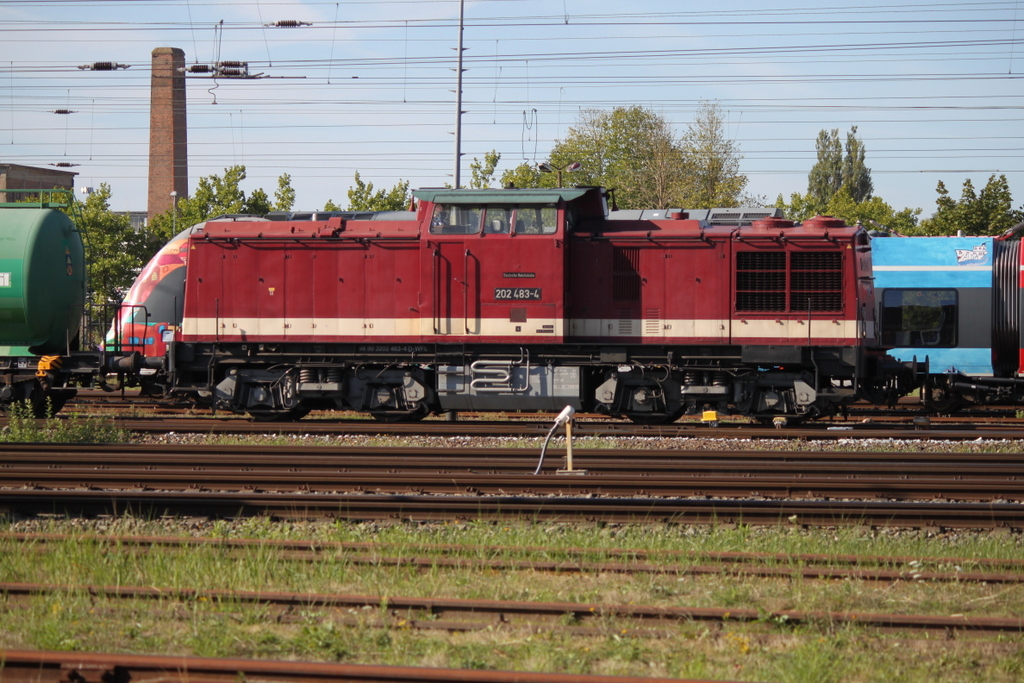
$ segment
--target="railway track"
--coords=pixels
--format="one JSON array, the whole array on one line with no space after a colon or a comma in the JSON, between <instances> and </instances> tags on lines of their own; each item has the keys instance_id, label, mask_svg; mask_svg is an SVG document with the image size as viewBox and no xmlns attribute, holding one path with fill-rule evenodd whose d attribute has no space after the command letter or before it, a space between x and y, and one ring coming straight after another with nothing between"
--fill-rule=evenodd
<instances>
[{"instance_id":1,"label":"railway track","mask_svg":"<svg viewBox=\"0 0 1024 683\"><path fill-rule=\"evenodd\" d=\"M725 438L792 440L894 439L967 441L980 439L993 440L1024 439L1024 422L1013 420L985 422L958 419L950 422L905 418L891 422L866 422L856 421L820 422L797 427L775 428L736 422L713 426L696 422L683 422L666 425L637 425L627 422L603 420L581 421L574 424L574 435L581 437ZM167 433L221 435L371 435L456 437L461 436L496 437L544 437L551 428L551 421L527 420L481 420L453 422L427 420L415 423L383 423L371 420L351 419L308 419L296 422L260 422L237 416L206 416L198 417L129 415L122 417L90 418L139 434L162 435ZM0 430L8 424L8 418L0 417Z\"/></svg>"},{"instance_id":2,"label":"railway track","mask_svg":"<svg viewBox=\"0 0 1024 683\"><path fill-rule=\"evenodd\" d=\"M429 571L456 569L470 571L522 571L555 573L626 574L668 574L680 576L721 575L813 580L968 582L997 585L1024 583L1024 560L983 558L834 556L830 555L673 551L648 552L623 549L581 549L546 547L453 545L391 546L382 543L354 542L290 541L269 539L152 537L8 533L0 535L0 541L15 541L20 552L43 554L64 543L90 543L124 552L146 553L156 548L187 552L210 548L243 560L251 552L273 551L277 557L294 562L338 561L350 566L409 567ZM562 559L534 560L510 559L507 554L519 559L525 552L533 556Z\"/></svg>"},{"instance_id":3,"label":"railway track","mask_svg":"<svg viewBox=\"0 0 1024 683\"><path fill-rule=\"evenodd\" d=\"M453 632L503 628L556 629L578 635L600 635L608 632L609 625L597 626L595 622L613 622L610 626L622 634L674 638L678 630L651 630L652 625L666 628L699 621L724 622L762 622L767 620L794 625L856 625L861 628L902 629L945 632L956 630L994 633L1019 633L1024 631L1024 617L1001 617L820 611L777 610L767 614L757 609L597 603L585 602L550 602L420 597L194 589L128 586L82 586L0 583L0 589L10 608L35 596L61 593L86 594L98 599L151 601L162 604L166 601L191 602L201 601L223 605L229 610L244 605L258 605L274 609L264 617L278 623L287 622L294 610L332 610L332 620L348 626L429 629ZM365 610L374 610L375 617L367 620Z\"/></svg>"},{"instance_id":4,"label":"railway track","mask_svg":"<svg viewBox=\"0 0 1024 683\"><path fill-rule=\"evenodd\" d=\"M963 455L919 453L894 458L892 454L723 451L685 453L611 450L577 451L576 463L587 470L558 474L559 453L552 453L547 469L534 476L535 456L510 449L325 449L219 447L137 446L72 446L6 444L0 447L0 512L23 514L117 514L125 512L231 517L257 515L287 518L409 519L414 520L527 518L616 522L663 522L833 525L840 524L929 527L1024 528L1024 468L1010 455L972 455L968 468Z\"/></svg>"},{"instance_id":5,"label":"railway track","mask_svg":"<svg viewBox=\"0 0 1024 683\"><path fill-rule=\"evenodd\" d=\"M228 658L206 658L190 656L158 656L115 653L84 653L49 651L0 650L0 678L6 683L145 683L181 682L186 683L314 683L344 681L355 683L621 683L681 683L681 679L524 672L344 664ZM706 680L689 679L689 683L712 683Z\"/></svg>"},{"instance_id":6,"label":"railway track","mask_svg":"<svg viewBox=\"0 0 1024 683\"><path fill-rule=\"evenodd\" d=\"M690 496L917 500L1024 501L1024 464L1017 454L973 454L937 453L911 453L895 458L890 452L862 453L727 450L721 451L642 451L619 449L577 449L574 461L582 469L559 475L562 451L552 452L539 476L533 475L539 456L519 449L475 448L327 448L265 447L256 452L249 446L145 446L94 445L67 446L7 444L0 446L0 488L229 492L333 494L342 493L465 495L468 491L481 496L518 495L686 498Z\"/></svg>"}]
</instances>

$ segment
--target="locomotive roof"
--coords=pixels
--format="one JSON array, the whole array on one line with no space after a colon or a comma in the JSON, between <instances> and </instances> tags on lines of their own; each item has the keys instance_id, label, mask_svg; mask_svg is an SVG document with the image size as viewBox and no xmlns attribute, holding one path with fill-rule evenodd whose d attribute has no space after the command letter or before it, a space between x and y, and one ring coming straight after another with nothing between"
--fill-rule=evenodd
<instances>
[{"instance_id":1,"label":"locomotive roof","mask_svg":"<svg viewBox=\"0 0 1024 683\"><path fill-rule=\"evenodd\" d=\"M570 201L583 196L594 188L564 188L546 189L542 188L476 189L421 189L413 191L413 196L420 200L434 203L474 205L489 204L554 204L561 200Z\"/></svg>"}]
</instances>

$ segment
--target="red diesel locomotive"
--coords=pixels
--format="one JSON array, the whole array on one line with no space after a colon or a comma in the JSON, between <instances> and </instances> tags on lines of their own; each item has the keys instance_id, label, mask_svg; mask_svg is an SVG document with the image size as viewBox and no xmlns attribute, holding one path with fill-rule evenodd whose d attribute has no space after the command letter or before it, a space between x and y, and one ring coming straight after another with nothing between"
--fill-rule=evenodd
<instances>
[{"instance_id":1,"label":"red diesel locomotive","mask_svg":"<svg viewBox=\"0 0 1024 683\"><path fill-rule=\"evenodd\" d=\"M188 238L182 319L167 321L163 367L151 380L170 392L260 419L295 419L315 408L355 409L383 420L415 419L441 411L550 411L568 406L649 423L671 421L685 413L711 409L767 419L826 416L863 395L877 401L891 384L885 356L876 339L869 236L862 229L822 216L799 225L770 217L745 227L717 226L676 213L660 221L610 219L605 189L418 190L415 214L400 214L403 220L377 220L275 221L242 219L208 222Z\"/></svg>"}]
</instances>

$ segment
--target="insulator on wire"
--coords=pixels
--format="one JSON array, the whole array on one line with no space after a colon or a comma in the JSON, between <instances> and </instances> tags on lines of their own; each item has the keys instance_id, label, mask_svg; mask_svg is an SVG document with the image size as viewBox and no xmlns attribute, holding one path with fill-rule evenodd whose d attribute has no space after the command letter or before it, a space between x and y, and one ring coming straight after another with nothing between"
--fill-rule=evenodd
<instances>
[{"instance_id":1,"label":"insulator on wire","mask_svg":"<svg viewBox=\"0 0 1024 683\"><path fill-rule=\"evenodd\" d=\"M207 64L193 64L188 67L187 71L190 73L209 73L213 70L211 66Z\"/></svg>"},{"instance_id":2,"label":"insulator on wire","mask_svg":"<svg viewBox=\"0 0 1024 683\"><path fill-rule=\"evenodd\" d=\"M291 27L310 26L313 24L311 22L307 22L295 20L279 20L279 21L263 25L269 27Z\"/></svg>"},{"instance_id":3,"label":"insulator on wire","mask_svg":"<svg viewBox=\"0 0 1024 683\"><path fill-rule=\"evenodd\" d=\"M55 163L48 164L55 167L66 168L75 167L80 165L69 162L59 162Z\"/></svg>"},{"instance_id":4,"label":"insulator on wire","mask_svg":"<svg viewBox=\"0 0 1024 683\"><path fill-rule=\"evenodd\" d=\"M122 64L114 62L104 61L100 62L95 62L91 64L81 65L77 67L82 70L103 71L111 71L130 68L130 65Z\"/></svg>"},{"instance_id":5,"label":"insulator on wire","mask_svg":"<svg viewBox=\"0 0 1024 683\"><path fill-rule=\"evenodd\" d=\"M62 109L52 110L51 113L63 115L67 115L72 114L78 112L76 110Z\"/></svg>"},{"instance_id":6,"label":"insulator on wire","mask_svg":"<svg viewBox=\"0 0 1024 683\"><path fill-rule=\"evenodd\" d=\"M216 63L216 67L227 68L248 68L248 62L236 61L222 61Z\"/></svg>"}]
</instances>

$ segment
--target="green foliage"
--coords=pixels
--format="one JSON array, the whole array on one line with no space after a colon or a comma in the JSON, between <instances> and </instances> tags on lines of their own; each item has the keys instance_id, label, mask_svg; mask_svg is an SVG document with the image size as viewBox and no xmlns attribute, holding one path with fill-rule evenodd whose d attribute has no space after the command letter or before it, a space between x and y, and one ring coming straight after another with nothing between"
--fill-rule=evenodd
<instances>
[{"instance_id":1,"label":"green foliage","mask_svg":"<svg viewBox=\"0 0 1024 683\"><path fill-rule=\"evenodd\" d=\"M775 207L783 209L785 217L799 222L817 215L826 215L841 218L851 225L859 221L868 229L882 228L901 234L910 234L915 231L921 210L907 208L897 211L880 197L875 196L860 202L855 201L849 192L849 188L844 185L828 202L820 203L809 193L805 195L794 193L787 204L781 195L776 199Z\"/></svg>"},{"instance_id":2,"label":"green foliage","mask_svg":"<svg viewBox=\"0 0 1024 683\"><path fill-rule=\"evenodd\" d=\"M859 203L869 200L873 193L873 185L870 174L870 170L865 166L865 157L866 151L862 142L856 138L857 126L852 126L850 131L847 135L842 175L843 181L854 201Z\"/></svg>"},{"instance_id":3,"label":"green foliage","mask_svg":"<svg viewBox=\"0 0 1024 683\"><path fill-rule=\"evenodd\" d=\"M808 195L817 206L824 207L845 185L849 194L857 204L871 198L873 191L870 170L865 165L865 149L863 143L856 138L857 127L853 126L847 136L844 158L843 147L840 142L838 129L820 131L816 143L817 161L808 176Z\"/></svg>"},{"instance_id":4,"label":"green foliage","mask_svg":"<svg viewBox=\"0 0 1024 683\"><path fill-rule=\"evenodd\" d=\"M220 215L229 214L247 214L263 216L274 208L265 190L257 189L247 196L240 183L246 179L246 168L242 165L236 165L225 169L223 176L212 175L200 178L196 190L190 197L178 197L175 211L174 207L150 222L149 230L161 245L174 236L175 232ZM290 177L286 174L279 178L275 198L280 205L295 199L290 186Z\"/></svg>"},{"instance_id":5,"label":"green foliage","mask_svg":"<svg viewBox=\"0 0 1024 683\"><path fill-rule=\"evenodd\" d=\"M937 211L931 218L924 220L913 234L932 235L954 235L961 231L966 235L998 235L1024 220L1024 208L1012 210L1012 198L1006 175L992 175L980 193L976 192L970 179L965 180L959 201L952 199L942 180L937 185Z\"/></svg>"},{"instance_id":6,"label":"green foliage","mask_svg":"<svg viewBox=\"0 0 1024 683\"><path fill-rule=\"evenodd\" d=\"M82 215L81 226L86 244L88 288L93 294L92 300L96 304L119 303L135 278L138 271L156 247L156 242L146 233L137 233L132 229L129 215L111 212L109 205L112 190L105 183L88 196L81 208Z\"/></svg>"},{"instance_id":7,"label":"green foliage","mask_svg":"<svg viewBox=\"0 0 1024 683\"><path fill-rule=\"evenodd\" d=\"M410 200L409 181L399 181L390 191L380 190L374 192L373 183L364 183L361 179L360 174L356 172L354 178L354 186L348 191L349 205L349 210L356 211L397 211L404 210L408 207ZM336 209L328 209L325 205L325 210L338 210ZM333 206L333 201L327 203Z\"/></svg>"},{"instance_id":8,"label":"green foliage","mask_svg":"<svg viewBox=\"0 0 1024 683\"><path fill-rule=\"evenodd\" d=\"M737 205L748 182L747 177L739 173L740 156L735 143L724 135L724 118L719 104L704 102L698 109L695 119L679 139L666 119L650 110L639 106L616 108L610 111L589 109L581 112L577 124L569 129L566 139L557 143L551 151L549 162L558 169L576 161L583 165L580 170L563 177L563 184L599 185L616 190L617 205L623 209L680 207L703 208ZM557 180L549 174L539 174L524 164L502 176L503 184L513 183L518 187L553 187Z\"/></svg>"},{"instance_id":9,"label":"green foliage","mask_svg":"<svg viewBox=\"0 0 1024 683\"><path fill-rule=\"evenodd\" d=\"M290 183L291 179L290 174L284 173L278 178L278 188L275 192L274 199L273 210L280 211L291 211L294 205L296 194Z\"/></svg>"},{"instance_id":10,"label":"green foliage","mask_svg":"<svg viewBox=\"0 0 1024 683\"><path fill-rule=\"evenodd\" d=\"M8 424L0 433L0 442L17 443L125 443L129 441L128 434L123 430L110 425L105 425L94 419L69 418L64 420L54 417L51 409L46 410L51 416L43 420L36 420L32 407L28 402L16 402L10 406Z\"/></svg>"},{"instance_id":11,"label":"green foliage","mask_svg":"<svg viewBox=\"0 0 1024 683\"><path fill-rule=\"evenodd\" d=\"M556 179L550 174L541 173L536 166L523 161L515 168L506 170L501 177L501 185L504 187L527 188L555 187Z\"/></svg>"},{"instance_id":12,"label":"green foliage","mask_svg":"<svg viewBox=\"0 0 1024 683\"><path fill-rule=\"evenodd\" d=\"M663 208L676 204L685 180L681 147L667 120L640 105L610 110L586 109L581 111L576 125L569 128L566 139L555 144L549 156L549 163L556 168L578 161L583 168L563 178L563 184L586 185L599 185L616 190L617 204L622 209Z\"/></svg>"},{"instance_id":13,"label":"green foliage","mask_svg":"<svg viewBox=\"0 0 1024 683\"><path fill-rule=\"evenodd\" d=\"M842 149L838 135L838 128L830 131L821 130L816 141L817 161L808 176L808 189L807 194L810 199L823 205L827 203L839 190L842 184Z\"/></svg>"},{"instance_id":14,"label":"green foliage","mask_svg":"<svg viewBox=\"0 0 1024 683\"><path fill-rule=\"evenodd\" d=\"M682 207L703 208L738 206L749 178L739 173L740 156L736 143L725 136L724 117L719 104L703 102L698 109L696 117L682 137L682 162L685 169L686 182L682 199L678 204Z\"/></svg>"},{"instance_id":15,"label":"green foliage","mask_svg":"<svg viewBox=\"0 0 1024 683\"><path fill-rule=\"evenodd\" d=\"M489 188L495 172L495 170L500 159L500 155L495 149L485 154L483 163L475 158L470 165L471 175L470 189L484 189Z\"/></svg>"}]
</instances>

